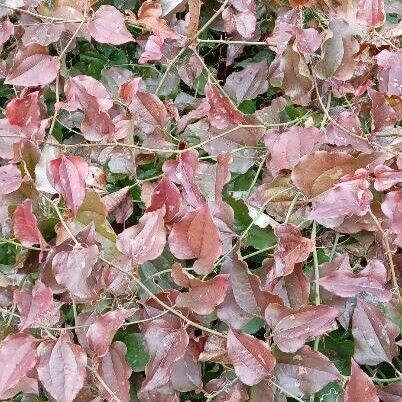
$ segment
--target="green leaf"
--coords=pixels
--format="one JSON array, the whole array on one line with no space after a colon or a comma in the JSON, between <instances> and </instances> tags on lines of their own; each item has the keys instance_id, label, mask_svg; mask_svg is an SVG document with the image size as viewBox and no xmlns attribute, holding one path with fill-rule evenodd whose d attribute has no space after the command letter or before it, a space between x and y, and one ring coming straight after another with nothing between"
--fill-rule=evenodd
<instances>
[{"instance_id":1,"label":"green leaf","mask_svg":"<svg viewBox=\"0 0 402 402\"><path fill-rule=\"evenodd\" d=\"M124 331L119 331L115 336L114 340L122 341L126 345L127 349L126 358L127 363L130 365L134 372L139 372L144 371L145 367L149 360L149 355L146 343L144 338L142 334L138 333L128 333Z\"/></svg>"},{"instance_id":2,"label":"green leaf","mask_svg":"<svg viewBox=\"0 0 402 402\"><path fill-rule=\"evenodd\" d=\"M246 333L249 334L254 334L264 327L265 323L265 321L258 317L254 317L246 324L241 328L241 331Z\"/></svg>"}]
</instances>

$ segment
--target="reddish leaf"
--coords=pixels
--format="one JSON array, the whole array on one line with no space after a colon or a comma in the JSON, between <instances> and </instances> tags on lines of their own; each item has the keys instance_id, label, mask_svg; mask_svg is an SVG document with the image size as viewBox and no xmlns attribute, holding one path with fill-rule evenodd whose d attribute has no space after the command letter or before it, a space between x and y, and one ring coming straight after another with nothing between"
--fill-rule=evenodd
<instances>
[{"instance_id":1,"label":"reddish leaf","mask_svg":"<svg viewBox=\"0 0 402 402\"><path fill-rule=\"evenodd\" d=\"M185 273L179 263L172 266L172 277L178 285L189 288L188 292L179 294L176 299L176 305L179 307L186 307L198 314L203 315L209 314L213 312L217 306L221 304L225 298L228 286L229 275L225 274L219 274L209 280L203 281L192 277ZM186 277L179 281L177 277L182 277L182 276Z\"/></svg>"},{"instance_id":2,"label":"reddish leaf","mask_svg":"<svg viewBox=\"0 0 402 402\"><path fill-rule=\"evenodd\" d=\"M292 182L310 198L318 196L333 187L334 184L345 175L352 174L360 168L370 168L382 163L385 159L383 155L378 153L362 154L355 158L345 153L339 152L330 153L325 151L317 151L309 155L303 156L292 172Z\"/></svg>"},{"instance_id":3,"label":"reddish leaf","mask_svg":"<svg viewBox=\"0 0 402 402\"><path fill-rule=\"evenodd\" d=\"M5 20L0 23L0 45L3 45L10 37L10 36L14 34L14 26L9 20Z\"/></svg>"},{"instance_id":4,"label":"reddish leaf","mask_svg":"<svg viewBox=\"0 0 402 402\"><path fill-rule=\"evenodd\" d=\"M142 387L143 392L154 390L166 384L170 378L174 363L184 356L186 350L189 342L189 338L185 329L175 329L169 326L165 321L161 320L155 319L147 329L144 335L147 342L150 355L150 360L145 370L146 376L146 380Z\"/></svg>"},{"instance_id":5,"label":"reddish leaf","mask_svg":"<svg viewBox=\"0 0 402 402\"><path fill-rule=\"evenodd\" d=\"M130 402L130 385L129 381L132 371L128 364L126 362L125 357L127 349L125 344L123 342L115 341L110 347L106 355L100 360L97 371L102 381L97 380L97 385L103 397L108 401L116 401L117 398L121 402ZM103 386L106 384L107 388Z\"/></svg>"},{"instance_id":6,"label":"reddish leaf","mask_svg":"<svg viewBox=\"0 0 402 402\"><path fill-rule=\"evenodd\" d=\"M344 397L344 402L355 402L361 400L367 402L379 402L379 399L377 390L369 376L362 370L356 362L352 358L352 367L351 376L349 381L346 386Z\"/></svg>"},{"instance_id":7,"label":"reddish leaf","mask_svg":"<svg viewBox=\"0 0 402 402\"><path fill-rule=\"evenodd\" d=\"M350 270L339 270L320 278L317 282L318 284L328 291L341 297L353 297L361 293L367 294L382 302L389 301L392 297L392 293L384 288L386 282L387 272L383 264L379 261L374 261L374 260L369 263L367 269L355 274ZM370 272L370 266L376 265L376 272Z\"/></svg>"},{"instance_id":8,"label":"reddish leaf","mask_svg":"<svg viewBox=\"0 0 402 402\"><path fill-rule=\"evenodd\" d=\"M20 171L15 165L10 164L0 167L0 195L8 194L18 190L22 183L22 179Z\"/></svg>"},{"instance_id":9,"label":"reddish leaf","mask_svg":"<svg viewBox=\"0 0 402 402\"><path fill-rule=\"evenodd\" d=\"M5 84L30 87L45 85L51 83L55 79L60 68L60 62L58 56L51 56L47 54L47 49L38 45L31 45L18 51L14 59L13 67L9 72L4 82Z\"/></svg>"},{"instance_id":10,"label":"reddish leaf","mask_svg":"<svg viewBox=\"0 0 402 402\"><path fill-rule=\"evenodd\" d=\"M34 393L38 393L37 381L34 377L30 377L31 370L35 368L37 360L35 352L37 340L30 335L25 333L17 333L10 335L0 343L0 366L4 368L0 371L0 398L4 400L11 398L20 392Z\"/></svg>"},{"instance_id":11,"label":"reddish leaf","mask_svg":"<svg viewBox=\"0 0 402 402\"><path fill-rule=\"evenodd\" d=\"M368 92L372 102L372 106L370 111L370 115L372 120L372 129L375 131L380 131L389 129L393 128L395 124L399 119L398 115L394 108L391 105L388 97L382 93L376 91L372 89L369 89Z\"/></svg>"},{"instance_id":12,"label":"reddish leaf","mask_svg":"<svg viewBox=\"0 0 402 402\"><path fill-rule=\"evenodd\" d=\"M124 323L125 319L133 315L136 310L134 309L120 309L118 310L108 312L97 318L89 327L86 333L86 337L88 346L94 353L97 356L102 357L106 355L116 332Z\"/></svg>"},{"instance_id":13,"label":"reddish leaf","mask_svg":"<svg viewBox=\"0 0 402 402\"><path fill-rule=\"evenodd\" d=\"M255 385L270 375L276 363L275 359L267 343L248 335L233 329L229 329L227 341L228 355L234 367L236 374L243 383L250 386Z\"/></svg>"},{"instance_id":14,"label":"reddish leaf","mask_svg":"<svg viewBox=\"0 0 402 402\"><path fill-rule=\"evenodd\" d=\"M224 87L226 93L234 99L237 104L247 100L253 99L267 91L268 87L267 77L268 75L268 68L266 60L264 60L258 63L253 63L247 64L246 68L245 68L239 72L234 72L227 77Z\"/></svg>"},{"instance_id":15,"label":"reddish leaf","mask_svg":"<svg viewBox=\"0 0 402 402\"><path fill-rule=\"evenodd\" d=\"M230 360L227 354L226 341L224 338L219 337L215 335L209 335L204 345L204 349L199 356L199 361L204 362L211 361L223 364L230 364Z\"/></svg>"},{"instance_id":16,"label":"reddish leaf","mask_svg":"<svg viewBox=\"0 0 402 402\"><path fill-rule=\"evenodd\" d=\"M368 172L364 169L359 169L353 174L347 175L340 179L329 191L316 197L312 204L312 210L310 214L310 218L327 227L333 228L342 224L345 218L353 216L365 216L369 210L373 195L369 189Z\"/></svg>"},{"instance_id":17,"label":"reddish leaf","mask_svg":"<svg viewBox=\"0 0 402 402\"><path fill-rule=\"evenodd\" d=\"M82 387L86 376L87 355L81 347L71 342L66 335L61 335L57 341L51 340L43 341L38 347L37 352L39 361L37 369L39 378L44 387L57 402L72 402L75 398Z\"/></svg>"},{"instance_id":18,"label":"reddish leaf","mask_svg":"<svg viewBox=\"0 0 402 402\"><path fill-rule=\"evenodd\" d=\"M304 306L298 309L294 309L273 303L268 306L265 313L265 318L269 326L272 330L273 340L280 350L287 353L294 353L303 346L306 341L330 331L336 329L335 319L339 312L334 308L325 305L311 306Z\"/></svg>"},{"instance_id":19,"label":"reddish leaf","mask_svg":"<svg viewBox=\"0 0 402 402\"><path fill-rule=\"evenodd\" d=\"M368 140L364 135L360 125L359 117L353 112L349 111L343 111L335 117L334 122L331 121L326 128L327 143L343 146L350 145L356 150L363 152L369 153L373 151L373 149ZM339 126L343 127L345 129L341 129Z\"/></svg>"},{"instance_id":20,"label":"reddish leaf","mask_svg":"<svg viewBox=\"0 0 402 402\"><path fill-rule=\"evenodd\" d=\"M126 229L117 236L117 248L124 254L131 257L133 264L142 264L147 261L155 259L162 254L166 241L166 232L164 226L164 222L163 218L165 214L165 209L161 208L151 212L146 212L140 219L138 224Z\"/></svg>"},{"instance_id":21,"label":"reddish leaf","mask_svg":"<svg viewBox=\"0 0 402 402\"><path fill-rule=\"evenodd\" d=\"M402 233L402 190L392 191L387 193L384 201L381 205L382 212L386 215L389 220L389 222L391 229L394 233L398 234Z\"/></svg>"},{"instance_id":22,"label":"reddish leaf","mask_svg":"<svg viewBox=\"0 0 402 402\"><path fill-rule=\"evenodd\" d=\"M131 193L129 187L127 186L115 192L108 194L102 198L102 202L107 209L108 213L113 215L118 223L123 223L132 215L133 211L133 205Z\"/></svg>"},{"instance_id":23,"label":"reddish leaf","mask_svg":"<svg viewBox=\"0 0 402 402\"><path fill-rule=\"evenodd\" d=\"M18 205L14 213L14 223L13 228L15 237L23 246L30 247L38 243L42 249L46 246L46 242L43 237L38 227L37 220L35 216L32 212L32 200L26 199L22 204Z\"/></svg>"},{"instance_id":24,"label":"reddish leaf","mask_svg":"<svg viewBox=\"0 0 402 402\"><path fill-rule=\"evenodd\" d=\"M165 221L168 222L172 221L177 215L181 209L182 205L182 198L179 190L175 184L168 178L170 177L164 176L158 184L154 189L151 195L150 205L147 209L148 212L154 211L161 208L165 207L166 213L164 217Z\"/></svg>"},{"instance_id":25,"label":"reddish leaf","mask_svg":"<svg viewBox=\"0 0 402 402\"><path fill-rule=\"evenodd\" d=\"M88 25L88 30L90 34L97 42L110 44L113 45L120 45L129 42L134 41L134 39L126 27L124 17L114 6L108 5L101 5L94 14L92 21Z\"/></svg>"},{"instance_id":26,"label":"reddish leaf","mask_svg":"<svg viewBox=\"0 0 402 402\"><path fill-rule=\"evenodd\" d=\"M205 88L206 101L208 105L208 110L207 114L210 122L213 126L219 129L223 129L228 127L230 123L241 124L245 122L243 115L234 108L229 101L225 96L221 95L220 91L214 86L212 84L208 83Z\"/></svg>"},{"instance_id":27,"label":"reddish leaf","mask_svg":"<svg viewBox=\"0 0 402 402\"><path fill-rule=\"evenodd\" d=\"M398 50L397 52L392 52L388 50L382 50L376 57L377 62L378 66L378 73L379 91L388 95L402 96L402 50Z\"/></svg>"},{"instance_id":28,"label":"reddish leaf","mask_svg":"<svg viewBox=\"0 0 402 402\"><path fill-rule=\"evenodd\" d=\"M293 126L280 134L278 131L268 132L265 137L265 143L271 154L271 156L267 164L267 166L273 175L277 174L281 169L292 169L299 161L302 156L310 154L318 149L325 142L325 138L324 134L314 127L305 128Z\"/></svg>"},{"instance_id":29,"label":"reddish leaf","mask_svg":"<svg viewBox=\"0 0 402 402\"><path fill-rule=\"evenodd\" d=\"M242 310L252 316L258 316L263 317L265 310L269 303L276 303L281 304L281 299L275 296L269 292L261 289L261 283L259 278L248 269L246 262L242 261L239 256L239 252L236 250L225 258L221 272L229 274L229 278L234 299L239 307Z\"/></svg>"},{"instance_id":30,"label":"reddish leaf","mask_svg":"<svg viewBox=\"0 0 402 402\"><path fill-rule=\"evenodd\" d=\"M20 322L19 329L22 331L32 326L39 325L49 326L57 323L60 317L60 303L55 302L53 299L53 291L38 281L31 293L18 290L14 292L14 301L16 304L20 313Z\"/></svg>"},{"instance_id":31,"label":"reddish leaf","mask_svg":"<svg viewBox=\"0 0 402 402\"><path fill-rule=\"evenodd\" d=\"M74 249L70 251L61 251L54 256L52 262L52 269L57 283L65 287L70 293L73 298L84 299L92 298L95 294L95 290L91 287L87 280L90 275L98 257L99 251L97 245L93 245L88 247L79 249Z\"/></svg>"},{"instance_id":32,"label":"reddish leaf","mask_svg":"<svg viewBox=\"0 0 402 402\"><path fill-rule=\"evenodd\" d=\"M377 387L378 393L380 397L380 400L384 402L400 402L400 401L402 397L402 381L399 381L392 384L388 385L384 387Z\"/></svg>"},{"instance_id":33,"label":"reddish leaf","mask_svg":"<svg viewBox=\"0 0 402 402\"><path fill-rule=\"evenodd\" d=\"M397 184L402 182L402 169L395 170L385 165L378 165L374 170L374 174L375 178L374 187L377 191L383 191L387 190Z\"/></svg>"},{"instance_id":34,"label":"reddish leaf","mask_svg":"<svg viewBox=\"0 0 402 402\"><path fill-rule=\"evenodd\" d=\"M274 354L277 361L275 369L275 374L278 383L282 388L287 390L291 394L298 397L303 397L307 395L313 394L321 390L324 386L333 381L339 380L341 375L335 366L325 355L313 350L308 346L304 346L294 354L288 354L275 350Z\"/></svg>"},{"instance_id":35,"label":"reddish leaf","mask_svg":"<svg viewBox=\"0 0 402 402\"><path fill-rule=\"evenodd\" d=\"M75 217L85 197L85 181L88 175L89 171L88 165L86 161L80 157L74 156L66 156L62 155L60 158L52 160L49 164L48 169L51 176L53 186L63 197L67 205L72 211Z\"/></svg>"},{"instance_id":36,"label":"reddish leaf","mask_svg":"<svg viewBox=\"0 0 402 402\"><path fill-rule=\"evenodd\" d=\"M386 17L384 9L384 0L359 0L358 3L357 13L357 17L358 21L369 27L373 28L377 28L383 25Z\"/></svg>"},{"instance_id":37,"label":"reddish leaf","mask_svg":"<svg viewBox=\"0 0 402 402\"><path fill-rule=\"evenodd\" d=\"M313 240L303 237L300 231L296 226L288 224L282 224L275 229L275 233L278 239L274 254L275 262L273 269L268 273L267 280L267 284L271 284L278 279L293 272L295 264L306 261L315 246Z\"/></svg>"},{"instance_id":38,"label":"reddish leaf","mask_svg":"<svg viewBox=\"0 0 402 402\"><path fill-rule=\"evenodd\" d=\"M393 323L377 308L358 298L352 319L352 332L355 343L354 360L358 363L364 365L376 365L385 362L391 363L393 358L398 355L398 348L395 343L395 339L400 333L399 327Z\"/></svg>"},{"instance_id":39,"label":"reddish leaf","mask_svg":"<svg viewBox=\"0 0 402 402\"><path fill-rule=\"evenodd\" d=\"M352 78L356 63L354 59L354 54L358 52L359 48L358 42L353 36L353 31L347 22L339 17L331 20L328 27L331 33L323 44L323 59L316 64L316 73L321 79L326 79L331 77L340 80L345 81Z\"/></svg>"},{"instance_id":40,"label":"reddish leaf","mask_svg":"<svg viewBox=\"0 0 402 402\"><path fill-rule=\"evenodd\" d=\"M180 221L174 224L168 239L170 249L173 255L180 259L198 259L194 262L193 269L199 274L208 274L213 270L214 264L217 259L221 254L222 250L222 243L221 243L218 230L213 220L209 207L207 204L187 213Z\"/></svg>"}]
</instances>

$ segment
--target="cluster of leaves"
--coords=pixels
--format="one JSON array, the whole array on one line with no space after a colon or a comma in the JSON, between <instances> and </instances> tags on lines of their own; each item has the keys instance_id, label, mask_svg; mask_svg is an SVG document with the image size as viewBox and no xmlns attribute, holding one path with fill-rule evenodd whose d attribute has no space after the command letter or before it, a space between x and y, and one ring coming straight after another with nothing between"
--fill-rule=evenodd
<instances>
[{"instance_id":1,"label":"cluster of leaves","mask_svg":"<svg viewBox=\"0 0 402 402\"><path fill-rule=\"evenodd\" d=\"M156 402L200 401L231 402L335 401L402 402L402 366L399 357L402 303L398 282L402 267L402 49L402 3L397 0L207 0L0 0L0 97L2 116L0 123L0 400L71 402L75 401Z\"/></svg>"}]
</instances>

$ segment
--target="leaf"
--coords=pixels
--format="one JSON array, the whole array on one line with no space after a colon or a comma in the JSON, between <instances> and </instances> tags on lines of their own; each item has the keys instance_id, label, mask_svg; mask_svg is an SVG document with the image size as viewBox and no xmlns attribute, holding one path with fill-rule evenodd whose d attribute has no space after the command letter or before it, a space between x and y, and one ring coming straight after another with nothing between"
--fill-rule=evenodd
<instances>
[{"instance_id":1,"label":"leaf","mask_svg":"<svg viewBox=\"0 0 402 402\"><path fill-rule=\"evenodd\" d=\"M108 210L108 213L113 215L118 223L123 223L132 215L133 211L132 198L129 186L127 186L115 192L106 195L102 198L102 202Z\"/></svg>"},{"instance_id":2,"label":"leaf","mask_svg":"<svg viewBox=\"0 0 402 402\"><path fill-rule=\"evenodd\" d=\"M313 240L303 237L300 231L296 226L289 224L281 224L274 230L277 237L277 244L274 253L275 263L273 269L268 273L267 280L267 284L272 284L282 277L292 273L296 264L306 261L315 246Z\"/></svg>"},{"instance_id":3,"label":"leaf","mask_svg":"<svg viewBox=\"0 0 402 402\"><path fill-rule=\"evenodd\" d=\"M88 165L86 161L80 157L72 156L66 156L62 155L60 158L50 161L48 167L54 188L62 195L67 205L72 211L74 216L76 216L77 212L84 200L85 196L85 181L88 175L89 171Z\"/></svg>"},{"instance_id":4,"label":"leaf","mask_svg":"<svg viewBox=\"0 0 402 402\"><path fill-rule=\"evenodd\" d=\"M146 376L146 380L142 386L142 392L152 391L164 385L169 381L171 373L173 369L173 364L184 356L186 350L189 342L189 338L185 329L176 329L169 327L161 320L156 319L147 329L144 334L148 347L150 355L150 360L145 370Z\"/></svg>"},{"instance_id":5,"label":"leaf","mask_svg":"<svg viewBox=\"0 0 402 402\"><path fill-rule=\"evenodd\" d=\"M368 180L368 172L364 169L359 169L353 174L347 175L337 181L331 189L324 193L316 197L312 204L312 210L309 216L310 218L327 227L332 228L341 225L347 217L358 216L364 216L368 213L373 196L369 188L370 184Z\"/></svg>"},{"instance_id":6,"label":"leaf","mask_svg":"<svg viewBox=\"0 0 402 402\"><path fill-rule=\"evenodd\" d=\"M294 353L303 346L306 341L318 336L322 335L336 328L335 319L339 313L335 308L324 305L312 306L303 306L298 309L294 309L273 303L267 307L265 314L265 319L272 331L273 340L280 350L287 353Z\"/></svg>"},{"instance_id":7,"label":"leaf","mask_svg":"<svg viewBox=\"0 0 402 402\"><path fill-rule=\"evenodd\" d=\"M37 340L30 335L25 333L17 333L8 335L0 344L0 363L2 367L8 369L0 371L0 398L4 400L11 398L20 392L38 393L38 388L37 381L30 372L35 368L37 361L35 352Z\"/></svg>"},{"instance_id":8,"label":"leaf","mask_svg":"<svg viewBox=\"0 0 402 402\"><path fill-rule=\"evenodd\" d=\"M267 343L248 335L233 329L229 329L228 334L227 343L228 355L234 367L236 374L243 383L250 386L255 385L270 375L276 363L275 359Z\"/></svg>"},{"instance_id":9,"label":"leaf","mask_svg":"<svg viewBox=\"0 0 402 402\"><path fill-rule=\"evenodd\" d=\"M401 215L402 207L401 209L402 203L402 190L398 190L389 192L385 195L385 200L381 205L381 209L388 219L391 229L394 233L398 234L402 233L402 213Z\"/></svg>"},{"instance_id":10,"label":"leaf","mask_svg":"<svg viewBox=\"0 0 402 402\"><path fill-rule=\"evenodd\" d=\"M19 86L30 87L46 85L54 81L60 68L60 62L58 56L51 56L47 54L46 48L38 45L31 45L18 51L14 59L13 67L9 72L4 82L6 84Z\"/></svg>"},{"instance_id":11,"label":"leaf","mask_svg":"<svg viewBox=\"0 0 402 402\"><path fill-rule=\"evenodd\" d=\"M355 343L355 350L353 358L358 363L364 365L376 365L384 361L391 363L393 358L398 355L398 348L395 342L395 338L399 335L400 331L398 326L393 323L376 307L367 303L358 297L352 318L352 332Z\"/></svg>"},{"instance_id":12,"label":"leaf","mask_svg":"<svg viewBox=\"0 0 402 402\"><path fill-rule=\"evenodd\" d=\"M392 95L401 96L402 94L402 88L401 69L402 51L392 52L386 49L380 52L376 57L377 62L378 66L378 73L379 91L386 94L390 96Z\"/></svg>"},{"instance_id":13,"label":"leaf","mask_svg":"<svg viewBox=\"0 0 402 402\"><path fill-rule=\"evenodd\" d=\"M346 386L344 397L344 402L354 402L359 400L363 400L367 402L379 402L378 393L372 381L368 375L362 370L356 362L352 358L352 370L350 379Z\"/></svg>"},{"instance_id":14,"label":"leaf","mask_svg":"<svg viewBox=\"0 0 402 402\"><path fill-rule=\"evenodd\" d=\"M357 13L357 20L367 26L373 28L377 28L383 25L385 21L386 16L384 8L384 0L359 0L358 4Z\"/></svg>"},{"instance_id":15,"label":"leaf","mask_svg":"<svg viewBox=\"0 0 402 402\"><path fill-rule=\"evenodd\" d=\"M303 156L292 172L292 180L296 187L303 191L309 198L313 198L330 189L339 179L348 174L352 174L358 169L378 165L383 156L379 153L361 154L355 158L345 153L338 152L317 151L309 155Z\"/></svg>"},{"instance_id":16,"label":"leaf","mask_svg":"<svg viewBox=\"0 0 402 402\"><path fill-rule=\"evenodd\" d=\"M324 386L333 381L339 380L341 376L339 372L332 362L324 355L312 349L308 346L304 346L294 354L283 353L275 349L274 355L277 361L275 369L275 375L279 385L293 395L299 397L303 397L307 395L313 394L321 390Z\"/></svg>"},{"instance_id":17,"label":"leaf","mask_svg":"<svg viewBox=\"0 0 402 402\"><path fill-rule=\"evenodd\" d=\"M374 188L378 191L383 191L387 190L397 184L402 182L402 169L396 170L392 169L385 165L379 165L375 167L374 172L375 179L374 184Z\"/></svg>"},{"instance_id":18,"label":"leaf","mask_svg":"<svg viewBox=\"0 0 402 402\"><path fill-rule=\"evenodd\" d=\"M73 298L82 299L89 299L95 296L95 290L91 288L88 279L97 260L99 253L97 245L91 245L89 247L67 251L61 251L54 256L52 262L52 269L57 283L65 287L70 293Z\"/></svg>"},{"instance_id":19,"label":"leaf","mask_svg":"<svg viewBox=\"0 0 402 402\"><path fill-rule=\"evenodd\" d=\"M273 175L277 174L280 170L287 169L292 169L298 163L302 156L311 154L313 152L318 150L321 145L325 142L325 134L314 127L305 128L294 126L281 133L277 131L270 131L265 136L265 143L271 154L270 158L267 164L268 168Z\"/></svg>"},{"instance_id":20,"label":"leaf","mask_svg":"<svg viewBox=\"0 0 402 402\"><path fill-rule=\"evenodd\" d=\"M97 371L103 383L97 381L98 388L101 394L106 400L111 401L118 399L121 402L130 402L130 385L129 380L132 371L125 361L126 347L124 343L116 341L110 347L107 353L100 361ZM107 388L103 386L106 384Z\"/></svg>"},{"instance_id":21,"label":"leaf","mask_svg":"<svg viewBox=\"0 0 402 402\"><path fill-rule=\"evenodd\" d=\"M221 304L225 298L228 286L229 275L225 274L219 274L209 280L204 281L188 276L182 268L181 265L176 263L172 267L172 277L179 286L189 288L189 292L183 292L178 295L176 299L176 306L184 308L188 308L198 314L203 315L209 314L213 312L217 306ZM183 276L182 281L177 278Z\"/></svg>"},{"instance_id":22,"label":"leaf","mask_svg":"<svg viewBox=\"0 0 402 402\"><path fill-rule=\"evenodd\" d=\"M384 402L397 402L401 400L402 396L402 381L399 381L381 388L378 387L378 393L380 397L380 400Z\"/></svg>"},{"instance_id":23,"label":"leaf","mask_svg":"<svg viewBox=\"0 0 402 402\"><path fill-rule=\"evenodd\" d=\"M161 180L157 185L152 192L150 200L150 204L148 208L147 207L147 212L151 212L159 209L165 207L166 213L164 217L166 222L171 222L178 214L182 207L182 198L179 190L175 184L168 178L170 177L165 176Z\"/></svg>"},{"instance_id":24,"label":"leaf","mask_svg":"<svg viewBox=\"0 0 402 402\"><path fill-rule=\"evenodd\" d=\"M120 309L118 310L110 311L97 318L89 327L86 333L87 346L94 352L95 356L102 357L106 355L112 342L114 336L117 331L124 323L126 319L133 315L136 310L134 309Z\"/></svg>"},{"instance_id":25,"label":"leaf","mask_svg":"<svg viewBox=\"0 0 402 402\"><path fill-rule=\"evenodd\" d=\"M117 236L117 248L124 254L131 257L133 264L142 264L147 261L154 260L162 254L166 241L166 232L165 232L163 216L165 215L165 209L161 208L151 212L146 212L140 219L138 224L126 229Z\"/></svg>"},{"instance_id":26,"label":"leaf","mask_svg":"<svg viewBox=\"0 0 402 402\"><path fill-rule=\"evenodd\" d=\"M134 39L126 27L124 17L114 6L108 5L101 5L94 14L92 21L88 22L88 30L90 34L97 42L106 43L113 45L120 45L125 43L134 41Z\"/></svg>"},{"instance_id":27,"label":"leaf","mask_svg":"<svg viewBox=\"0 0 402 402\"><path fill-rule=\"evenodd\" d=\"M53 294L52 290L41 283L37 282L31 293L29 292L17 290L14 293L14 301L17 306L20 313L20 320L19 329L22 331L32 326L40 325L43 320L47 326L57 323L60 318L60 314L59 310L62 304L53 301Z\"/></svg>"},{"instance_id":28,"label":"leaf","mask_svg":"<svg viewBox=\"0 0 402 402\"><path fill-rule=\"evenodd\" d=\"M15 165L9 164L0 167L0 195L10 194L15 191L20 187L22 183L22 179L20 171Z\"/></svg>"},{"instance_id":29,"label":"leaf","mask_svg":"<svg viewBox=\"0 0 402 402\"><path fill-rule=\"evenodd\" d=\"M352 35L353 31L349 25L345 20L338 18L333 18L330 22L328 27L330 31L322 46L323 55L323 59L316 64L315 70L318 77L322 79L326 79L331 77L339 80L346 81L352 78L356 63L354 59L354 54L358 52L359 48L358 42Z\"/></svg>"},{"instance_id":30,"label":"leaf","mask_svg":"<svg viewBox=\"0 0 402 402\"><path fill-rule=\"evenodd\" d=\"M23 246L30 247L36 244L39 244L41 249L42 249L46 246L46 242L43 237L38 227L37 220L35 216L32 212L32 200L26 199L22 204L18 205L14 213L14 221L13 226L14 234L16 238Z\"/></svg>"},{"instance_id":31,"label":"leaf","mask_svg":"<svg viewBox=\"0 0 402 402\"><path fill-rule=\"evenodd\" d=\"M229 278L234 299L240 309L252 316L256 316L263 317L266 307L271 303L282 303L281 299L275 296L269 292L261 289L261 281L256 275L249 271L247 264L240 259L239 250L237 249L226 257L223 263L221 272L229 274Z\"/></svg>"},{"instance_id":32,"label":"leaf","mask_svg":"<svg viewBox=\"0 0 402 402\"><path fill-rule=\"evenodd\" d=\"M211 212L207 204L187 213L180 221L174 224L168 238L170 250L174 256L180 259L190 259L194 258L198 259L194 263L193 268L198 274L203 275L210 273L213 269L214 263L221 254L222 250L222 243L221 243L218 230L212 218Z\"/></svg>"},{"instance_id":33,"label":"leaf","mask_svg":"<svg viewBox=\"0 0 402 402\"><path fill-rule=\"evenodd\" d=\"M253 99L267 91L268 87L267 77L268 75L268 66L266 60L264 60L258 63L250 63L242 70L238 72L234 72L227 77L224 87L223 87L226 92L238 104L244 101L244 100Z\"/></svg>"},{"instance_id":34,"label":"leaf","mask_svg":"<svg viewBox=\"0 0 402 402\"><path fill-rule=\"evenodd\" d=\"M388 290L384 288L386 281L386 269L380 261L373 260L370 264L377 264L381 272L381 280L379 278L367 271L362 271L355 275L351 270L340 270L320 278L317 282L318 284L328 291L341 297L353 297L361 293L369 295L382 302L388 302L392 297L392 293Z\"/></svg>"},{"instance_id":35,"label":"leaf","mask_svg":"<svg viewBox=\"0 0 402 402\"><path fill-rule=\"evenodd\" d=\"M66 335L61 335L57 341L51 340L44 341L39 345L37 350L38 358L38 365L37 369L39 378L41 382L52 397L58 402L72 402L75 398L82 387L86 376L86 372L87 356L83 349L79 346L71 342Z\"/></svg>"}]
</instances>

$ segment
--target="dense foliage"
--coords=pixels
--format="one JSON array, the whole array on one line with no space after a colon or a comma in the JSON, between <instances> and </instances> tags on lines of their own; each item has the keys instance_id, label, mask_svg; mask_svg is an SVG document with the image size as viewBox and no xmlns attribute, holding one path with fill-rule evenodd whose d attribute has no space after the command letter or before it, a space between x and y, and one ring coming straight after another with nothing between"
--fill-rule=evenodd
<instances>
[{"instance_id":1,"label":"dense foliage","mask_svg":"<svg viewBox=\"0 0 402 402\"><path fill-rule=\"evenodd\" d=\"M7 0L0 0L0 107L0 400L70 402L74 401L157 402L199 401L232 402L336 401L353 402L402 402L402 362L399 358L402 303L398 280L402 270L402 49L402 2L396 0Z\"/></svg>"}]
</instances>

